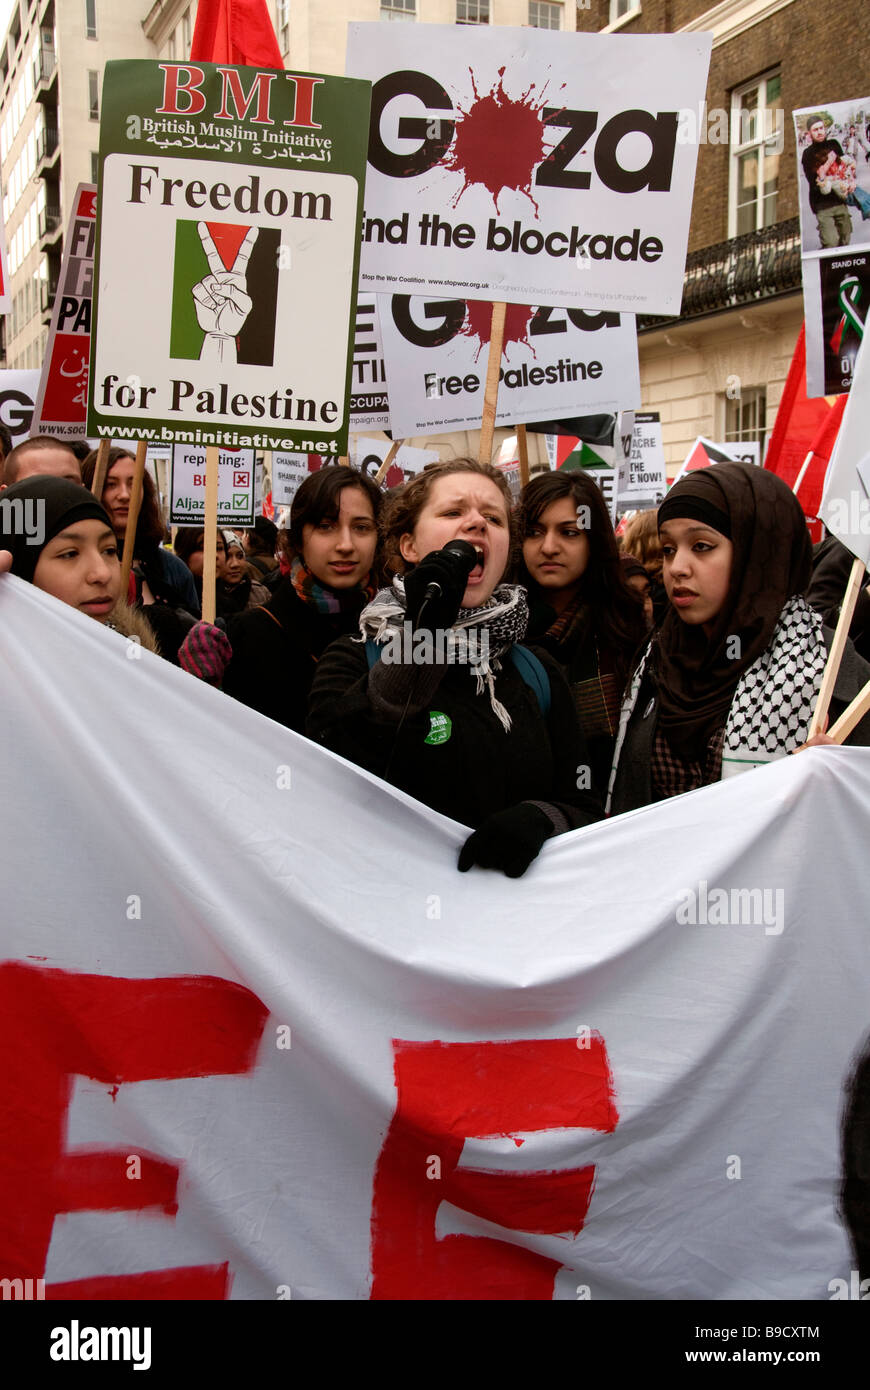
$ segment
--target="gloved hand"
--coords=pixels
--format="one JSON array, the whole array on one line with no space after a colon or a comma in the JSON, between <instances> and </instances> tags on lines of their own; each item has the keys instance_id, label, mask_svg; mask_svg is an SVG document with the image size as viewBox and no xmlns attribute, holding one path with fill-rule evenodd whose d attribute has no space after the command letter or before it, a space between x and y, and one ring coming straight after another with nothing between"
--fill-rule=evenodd
<instances>
[{"instance_id":1,"label":"gloved hand","mask_svg":"<svg viewBox=\"0 0 870 1390\"><path fill-rule=\"evenodd\" d=\"M182 669L214 686L219 687L232 656L232 648L227 636L219 627L200 620L190 630L178 650L178 661Z\"/></svg>"},{"instance_id":2,"label":"gloved hand","mask_svg":"<svg viewBox=\"0 0 870 1390\"><path fill-rule=\"evenodd\" d=\"M474 863L483 868L501 869L508 877L515 878L522 876L539 853L543 843L555 832L555 826L545 812L531 802L523 802L493 814L467 839L460 852L458 867L460 872L466 872Z\"/></svg>"},{"instance_id":3,"label":"gloved hand","mask_svg":"<svg viewBox=\"0 0 870 1390\"><path fill-rule=\"evenodd\" d=\"M404 577L407 616L414 630L420 627L432 632L448 630L456 620L468 580L468 569L460 557L448 551L432 551ZM426 588L434 581L440 585L441 593L423 604Z\"/></svg>"}]
</instances>

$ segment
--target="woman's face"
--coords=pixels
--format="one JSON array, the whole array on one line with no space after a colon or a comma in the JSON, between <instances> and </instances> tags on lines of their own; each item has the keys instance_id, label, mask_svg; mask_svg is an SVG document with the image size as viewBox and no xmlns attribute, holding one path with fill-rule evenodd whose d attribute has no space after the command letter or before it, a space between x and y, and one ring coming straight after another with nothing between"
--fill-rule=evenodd
<instances>
[{"instance_id":1,"label":"woman's face","mask_svg":"<svg viewBox=\"0 0 870 1390\"><path fill-rule=\"evenodd\" d=\"M302 556L304 563L317 580L335 590L347 590L361 584L372 569L377 545L377 530L371 501L361 487L349 486L340 490L338 515L334 521L324 517L319 523L305 523L302 533Z\"/></svg>"},{"instance_id":2,"label":"woman's face","mask_svg":"<svg viewBox=\"0 0 870 1390\"><path fill-rule=\"evenodd\" d=\"M135 459L123 454L108 471L101 500L110 517L116 535L122 540L125 535L135 469Z\"/></svg>"},{"instance_id":3,"label":"woman's face","mask_svg":"<svg viewBox=\"0 0 870 1390\"><path fill-rule=\"evenodd\" d=\"M652 626L654 618L654 611L649 577L639 573L634 573L626 576L628 586L636 592L642 600L645 618L648 627Z\"/></svg>"},{"instance_id":4,"label":"woman's face","mask_svg":"<svg viewBox=\"0 0 870 1390\"><path fill-rule=\"evenodd\" d=\"M437 479L432 485L427 501L419 513L413 532L400 537L400 553L407 562L417 564L431 552L441 549L452 539L463 539L483 551L483 561L472 570L462 600L462 607L476 607L486 602L502 579L507 567L510 548L510 535L505 498L495 482L481 474L458 472Z\"/></svg>"},{"instance_id":5,"label":"woman's face","mask_svg":"<svg viewBox=\"0 0 870 1390\"><path fill-rule=\"evenodd\" d=\"M668 598L684 623L702 626L709 637L714 622L721 610L729 590L733 551L732 542L718 531L696 520L675 518L665 522L660 530L663 552L663 580Z\"/></svg>"},{"instance_id":6,"label":"woman's face","mask_svg":"<svg viewBox=\"0 0 870 1390\"><path fill-rule=\"evenodd\" d=\"M106 621L118 598L120 587L120 564L115 532L97 519L93 518L75 522L47 543L39 556L33 579L34 586L102 622Z\"/></svg>"},{"instance_id":7,"label":"woman's face","mask_svg":"<svg viewBox=\"0 0 870 1390\"><path fill-rule=\"evenodd\" d=\"M588 564L590 551L588 532L578 524L578 508L572 497L566 496L550 503L530 527L523 541L523 558L530 577L544 590L576 589Z\"/></svg>"},{"instance_id":8,"label":"woman's face","mask_svg":"<svg viewBox=\"0 0 870 1390\"><path fill-rule=\"evenodd\" d=\"M236 545L231 544L227 549L222 577L228 585L233 586L239 583L245 577L247 562L244 552L240 544Z\"/></svg>"},{"instance_id":9,"label":"woman's face","mask_svg":"<svg viewBox=\"0 0 870 1390\"><path fill-rule=\"evenodd\" d=\"M203 537L200 536L196 550L192 551L187 561L188 568L195 577L203 578ZM225 545L222 537L218 537L216 547L216 578L224 578L226 554Z\"/></svg>"}]
</instances>

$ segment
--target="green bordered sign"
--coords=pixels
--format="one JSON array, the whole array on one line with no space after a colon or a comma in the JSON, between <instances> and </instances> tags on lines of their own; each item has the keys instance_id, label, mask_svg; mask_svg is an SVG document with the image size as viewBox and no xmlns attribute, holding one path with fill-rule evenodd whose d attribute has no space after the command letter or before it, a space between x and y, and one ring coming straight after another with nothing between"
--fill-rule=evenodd
<instances>
[{"instance_id":1,"label":"green bordered sign","mask_svg":"<svg viewBox=\"0 0 870 1390\"><path fill-rule=\"evenodd\" d=\"M121 61L106 64L101 125L95 296L87 433L99 437L346 454L355 301L371 87L367 81L212 64Z\"/></svg>"}]
</instances>

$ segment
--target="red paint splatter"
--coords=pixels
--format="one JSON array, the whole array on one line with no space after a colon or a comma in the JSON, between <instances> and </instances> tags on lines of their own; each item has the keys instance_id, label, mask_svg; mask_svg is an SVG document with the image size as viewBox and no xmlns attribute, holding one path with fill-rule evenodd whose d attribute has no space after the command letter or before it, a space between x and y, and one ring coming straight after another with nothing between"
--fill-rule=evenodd
<instances>
[{"instance_id":1,"label":"red paint splatter","mask_svg":"<svg viewBox=\"0 0 870 1390\"><path fill-rule=\"evenodd\" d=\"M120 1089L118 1085L115 1085L110 1088L108 1093L113 1101L113 1104L117 1099Z\"/></svg>"},{"instance_id":2,"label":"red paint splatter","mask_svg":"<svg viewBox=\"0 0 870 1390\"><path fill-rule=\"evenodd\" d=\"M463 174L464 184L453 201L454 208L466 189L478 183L490 192L498 213L498 199L503 188L526 193L538 213L539 209L531 191L533 171L544 157L543 90L537 101L531 96L535 89L534 83L516 100L509 98L504 89L504 66L498 70L498 81L483 98L478 93L473 73L469 69L475 99L467 111L457 108L453 142L441 162L445 167Z\"/></svg>"},{"instance_id":3,"label":"red paint splatter","mask_svg":"<svg viewBox=\"0 0 870 1390\"><path fill-rule=\"evenodd\" d=\"M475 359L479 358L482 351L490 343L492 312L492 303L487 301L469 301L466 306L466 316L460 331L464 335L478 339L479 344ZM531 348L528 336L529 326L533 312L532 306L508 304L506 308L502 352L504 358L513 343L522 343Z\"/></svg>"}]
</instances>

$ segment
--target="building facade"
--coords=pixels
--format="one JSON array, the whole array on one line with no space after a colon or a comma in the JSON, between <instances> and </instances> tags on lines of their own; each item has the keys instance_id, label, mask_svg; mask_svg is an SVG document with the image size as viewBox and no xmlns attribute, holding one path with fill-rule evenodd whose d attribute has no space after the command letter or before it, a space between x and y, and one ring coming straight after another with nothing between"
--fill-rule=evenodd
<instances>
[{"instance_id":1,"label":"building facade","mask_svg":"<svg viewBox=\"0 0 870 1390\"><path fill-rule=\"evenodd\" d=\"M0 168L13 309L3 322L2 365L10 367L40 367L59 274L63 233L77 184L95 179L99 136L99 111L103 66L108 59L154 56L136 11L110 0L17 0L0 54Z\"/></svg>"}]
</instances>

